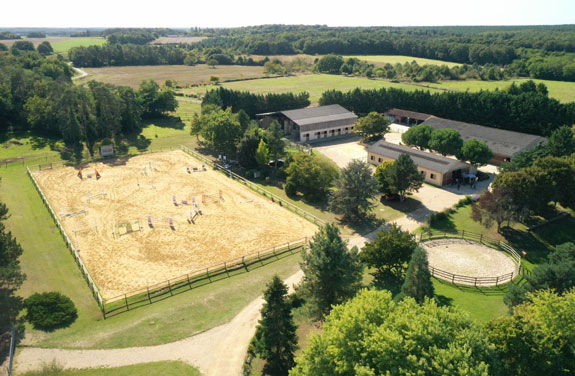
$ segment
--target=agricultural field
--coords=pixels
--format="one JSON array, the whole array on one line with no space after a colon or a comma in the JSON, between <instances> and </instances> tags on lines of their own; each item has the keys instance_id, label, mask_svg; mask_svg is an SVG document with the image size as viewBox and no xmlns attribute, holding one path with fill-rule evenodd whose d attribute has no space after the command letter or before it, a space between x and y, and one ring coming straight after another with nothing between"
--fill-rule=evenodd
<instances>
[{"instance_id":1,"label":"agricultural field","mask_svg":"<svg viewBox=\"0 0 575 376\"><path fill-rule=\"evenodd\" d=\"M359 77L348 77L339 75L317 74L311 74L307 75L300 75L287 77L271 78L223 83L220 85L229 89L238 90L245 90L256 93L266 93L275 92L279 93L288 92L292 92L296 93L306 91L310 94L310 98L311 102L317 102L324 91L332 89L345 91L357 88L367 89L385 87L392 87L407 90L423 90L438 91L440 90L423 88L417 86L404 83L395 83L383 80L378 80ZM206 85L206 86L183 89L180 91L185 94L197 94L202 95L206 91L215 87L215 85Z\"/></svg>"},{"instance_id":2,"label":"agricultural field","mask_svg":"<svg viewBox=\"0 0 575 376\"><path fill-rule=\"evenodd\" d=\"M51 44L53 48L55 53L65 52L74 47L86 46L95 45L102 45L106 43L106 39L97 37L79 37L75 38L67 37L49 37L45 38L24 38L19 40L24 40L32 42L36 47L42 42L47 41ZM18 40L0 40L0 42L8 46L9 47Z\"/></svg>"},{"instance_id":3,"label":"agricultural field","mask_svg":"<svg viewBox=\"0 0 575 376\"><path fill-rule=\"evenodd\" d=\"M204 170L201 163L179 150L138 156L110 163L95 163L84 166L82 179L78 177L75 169L69 166L32 172L62 223L64 228L96 283L102 296L106 299L244 256L262 250L313 235L316 230L315 226L208 167ZM96 170L102 178L96 178Z\"/></svg>"},{"instance_id":4,"label":"agricultural field","mask_svg":"<svg viewBox=\"0 0 575 376\"><path fill-rule=\"evenodd\" d=\"M205 39L207 39L207 37L189 37L180 36L176 37L160 37L149 43L152 44L178 44L182 43L191 44L199 42Z\"/></svg>"},{"instance_id":5,"label":"agricultural field","mask_svg":"<svg viewBox=\"0 0 575 376\"><path fill-rule=\"evenodd\" d=\"M87 68L83 69L89 74L84 78L80 79L75 82L80 83L84 83L90 80L95 80L107 83L136 87L140 84L142 80L152 79L162 83L166 80L174 80L180 86L185 86L195 84L200 84L210 82L210 76L218 76L220 81L256 78L260 78L265 76L263 67L253 66L218 66L211 68L204 64L194 66L176 65L140 66L130 66L95 68Z\"/></svg>"},{"instance_id":6,"label":"agricultural field","mask_svg":"<svg viewBox=\"0 0 575 376\"><path fill-rule=\"evenodd\" d=\"M406 56L396 55L354 55L352 56L342 56L345 58L355 58L366 61L372 64L377 65L384 65L388 63L394 65L398 63L400 64L409 63L416 61L417 64L422 65L446 65L451 68L452 67L461 65L462 64L451 62L422 58Z\"/></svg>"}]
</instances>

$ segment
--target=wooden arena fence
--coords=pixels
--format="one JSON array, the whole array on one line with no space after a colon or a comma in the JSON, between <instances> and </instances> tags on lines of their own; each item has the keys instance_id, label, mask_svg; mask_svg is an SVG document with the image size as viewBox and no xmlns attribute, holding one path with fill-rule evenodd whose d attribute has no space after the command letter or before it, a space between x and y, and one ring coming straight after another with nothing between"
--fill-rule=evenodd
<instances>
[{"instance_id":1,"label":"wooden arena fence","mask_svg":"<svg viewBox=\"0 0 575 376\"><path fill-rule=\"evenodd\" d=\"M516 268L513 272L493 277L476 277L454 274L434 267L430 265L429 268L431 274L436 278L450 282L455 285L472 286L496 286L510 282L520 275L524 273L521 263L521 256L515 249L508 244L500 240L483 235L463 230L461 231L440 231L427 229L419 235L419 241L423 242L436 239L464 239L474 241L478 243L483 244L502 252L506 253L514 261Z\"/></svg>"},{"instance_id":2,"label":"wooden arena fence","mask_svg":"<svg viewBox=\"0 0 575 376\"><path fill-rule=\"evenodd\" d=\"M185 146L181 145L180 148L187 153L196 158L207 163L215 169L220 171L230 178L238 181L263 196L283 207L288 209L307 220L319 226L324 226L326 222L312 214L292 204L288 201L266 190L237 174L233 172L229 169L217 163L215 163L198 153Z\"/></svg>"},{"instance_id":3,"label":"wooden arena fence","mask_svg":"<svg viewBox=\"0 0 575 376\"><path fill-rule=\"evenodd\" d=\"M102 307L102 313L105 319L164 299L195 288L235 275L250 271L282 258L306 250L308 239L304 238L297 241L288 243L261 251L253 253L212 266L194 271L168 280L104 300Z\"/></svg>"}]
</instances>

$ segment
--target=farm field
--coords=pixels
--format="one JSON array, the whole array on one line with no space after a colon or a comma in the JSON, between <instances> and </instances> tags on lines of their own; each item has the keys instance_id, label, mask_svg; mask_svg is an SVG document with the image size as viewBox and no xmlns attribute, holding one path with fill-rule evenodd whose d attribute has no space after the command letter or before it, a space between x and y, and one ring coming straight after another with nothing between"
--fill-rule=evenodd
<instances>
[{"instance_id":1,"label":"farm field","mask_svg":"<svg viewBox=\"0 0 575 376\"><path fill-rule=\"evenodd\" d=\"M256 93L285 92L300 92L307 91L310 95L310 100L316 104L324 91L332 89L346 91L356 88L371 89L385 87L392 87L410 91L417 90L427 90L431 92L452 91L473 91L503 89L514 83L518 84L530 80L526 78L498 81L444 81L436 83L419 83L405 82L397 83L384 80L369 79L362 77L349 77L338 75L316 74L310 74L285 77L271 78L223 83L219 85L234 90L245 90ZM550 96L564 102L570 102L575 101L575 83L545 80L533 80L537 83L543 82L548 88ZM205 91L216 87L214 84L205 86L182 89L181 93L202 95Z\"/></svg>"},{"instance_id":2,"label":"farm field","mask_svg":"<svg viewBox=\"0 0 575 376\"><path fill-rule=\"evenodd\" d=\"M398 63L403 64L407 62L408 63L415 61L420 65L446 65L449 67L458 66L462 64L457 63L438 60L415 57L406 56L398 55L351 55L349 56L342 56L345 58L356 58L362 60L367 61L372 64L377 65L384 65L388 63L394 65Z\"/></svg>"},{"instance_id":3,"label":"farm field","mask_svg":"<svg viewBox=\"0 0 575 376\"><path fill-rule=\"evenodd\" d=\"M208 38L209 37L189 37L179 36L177 37L160 37L149 43L152 44L172 44L187 43L189 44L196 43Z\"/></svg>"},{"instance_id":4,"label":"farm field","mask_svg":"<svg viewBox=\"0 0 575 376\"><path fill-rule=\"evenodd\" d=\"M423 88L413 85L402 83L393 83L388 81L371 79L359 77L348 77L339 75L317 74L310 74L308 75L300 75L294 76L223 83L220 85L226 88L236 90L245 90L256 93L267 93L274 92L279 93L288 92L292 92L296 93L306 91L310 94L310 101L316 103L319 99L323 92L330 89L347 91L356 88L368 89L386 87L392 87L407 90L423 90L438 91L440 90ZM183 89L180 91L186 94L204 94L207 90L217 87L214 85L206 85L206 86Z\"/></svg>"},{"instance_id":5,"label":"farm field","mask_svg":"<svg viewBox=\"0 0 575 376\"><path fill-rule=\"evenodd\" d=\"M80 83L84 83L90 80L95 80L118 85L122 85L136 87L140 84L142 80L152 79L162 83L166 80L175 80L179 86L184 86L209 82L211 76L218 76L221 81L264 77L263 67L255 66L219 66L211 68L204 64L195 66L175 65L141 66L109 67L99 68L87 68L83 69L89 74L84 78L80 79L75 82Z\"/></svg>"},{"instance_id":6,"label":"farm field","mask_svg":"<svg viewBox=\"0 0 575 376\"><path fill-rule=\"evenodd\" d=\"M106 39L98 37L79 37L75 38L67 37L49 37L45 38L24 38L19 40L24 40L32 42L36 46L45 41L49 41L53 48L55 53L65 52L74 47L94 45L102 45L106 43ZM0 40L0 42L8 46L9 47L18 40Z\"/></svg>"},{"instance_id":7,"label":"farm field","mask_svg":"<svg viewBox=\"0 0 575 376\"><path fill-rule=\"evenodd\" d=\"M33 172L37 180L74 244L104 297L109 298L262 250L313 235L315 226L213 170L186 173L186 166L201 168L201 163L179 150L170 152L141 155L107 164L97 163L84 166L84 179L78 179L75 168L65 167ZM191 213L196 214L191 204L194 197L201 210L195 217L195 225L188 220ZM101 179L86 177L95 170L101 174ZM149 169L150 163L154 163L154 170ZM80 213L70 217L65 214ZM173 194L177 201L173 203Z\"/></svg>"}]
</instances>

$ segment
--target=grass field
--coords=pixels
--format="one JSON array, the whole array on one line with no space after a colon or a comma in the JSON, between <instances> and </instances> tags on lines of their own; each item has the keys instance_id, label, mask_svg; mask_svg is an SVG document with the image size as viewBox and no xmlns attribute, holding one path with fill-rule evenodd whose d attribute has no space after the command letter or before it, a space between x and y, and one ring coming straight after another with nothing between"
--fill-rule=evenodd
<instances>
[{"instance_id":1,"label":"grass field","mask_svg":"<svg viewBox=\"0 0 575 376\"><path fill-rule=\"evenodd\" d=\"M353 56L344 56L344 58L356 58L362 60L367 61L372 64L377 65L384 65L388 63L394 65L398 63L403 64L407 62L408 63L415 61L420 65L446 65L450 67L462 65L457 63L431 59L412 57L408 56L396 55L355 55Z\"/></svg>"},{"instance_id":2,"label":"grass field","mask_svg":"<svg viewBox=\"0 0 575 376\"><path fill-rule=\"evenodd\" d=\"M263 67L257 66L219 66L211 68L204 64L194 66L176 65L140 66L131 66L96 68L89 68L83 69L89 74L85 78L79 79L75 83L85 83L91 80L95 80L118 85L122 85L136 87L140 84L142 80L152 79L162 83L166 80L175 80L177 85L184 86L209 82L211 76L218 76L220 81L264 77Z\"/></svg>"},{"instance_id":3,"label":"grass field","mask_svg":"<svg viewBox=\"0 0 575 376\"><path fill-rule=\"evenodd\" d=\"M157 362L145 363L127 366L111 368L100 368L80 369L60 370L57 365L48 364L43 370L39 371L27 372L18 376L120 376L147 375L178 376L182 375L191 376L200 376L200 372L195 368L185 363L178 361L165 361L163 362Z\"/></svg>"},{"instance_id":4,"label":"grass field","mask_svg":"<svg viewBox=\"0 0 575 376\"><path fill-rule=\"evenodd\" d=\"M247 91L255 93L268 93L273 92L277 93L292 92L296 93L305 91L309 93L311 102L317 102L324 91L331 89L345 91L357 88L369 89L373 88L388 87L400 88L406 90L424 90L437 91L439 90L423 88L413 85L402 83L394 83L382 80L376 80L359 77L349 77L338 75L316 74L303 75L243 81L224 83L220 85L229 89ZM206 91L215 87L214 85L198 87L180 90L184 93L189 94L202 94Z\"/></svg>"},{"instance_id":5,"label":"grass field","mask_svg":"<svg viewBox=\"0 0 575 376\"><path fill-rule=\"evenodd\" d=\"M95 37L74 37L76 38L71 38L64 40L51 43L55 53L59 53L66 52L74 47L78 47L96 45L102 45L107 42L105 38Z\"/></svg>"}]
</instances>

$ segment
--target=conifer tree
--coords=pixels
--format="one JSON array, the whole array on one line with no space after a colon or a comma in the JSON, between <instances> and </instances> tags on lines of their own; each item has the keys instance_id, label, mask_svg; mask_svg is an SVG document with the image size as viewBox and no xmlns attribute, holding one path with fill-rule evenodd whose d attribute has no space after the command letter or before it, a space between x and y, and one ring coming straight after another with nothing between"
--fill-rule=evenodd
<instances>
[{"instance_id":1,"label":"conifer tree","mask_svg":"<svg viewBox=\"0 0 575 376\"><path fill-rule=\"evenodd\" d=\"M429 271L429 266L426 251L419 247L414 250L414 251L411 257L406 274L405 280L401 290L402 295L413 297L420 305L424 302L426 297L431 298L434 296L434 287L431 280L431 275Z\"/></svg>"},{"instance_id":2,"label":"conifer tree","mask_svg":"<svg viewBox=\"0 0 575 376\"><path fill-rule=\"evenodd\" d=\"M296 327L294 323L291 310L293 308L287 298L288 288L276 274L267 286L264 295L265 302L261 311L261 316L254 340L255 348L258 355L266 361L264 368L264 374L277 376L288 375L288 370L294 366L294 352L297 348L297 342Z\"/></svg>"}]
</instances>

